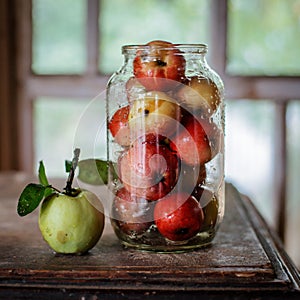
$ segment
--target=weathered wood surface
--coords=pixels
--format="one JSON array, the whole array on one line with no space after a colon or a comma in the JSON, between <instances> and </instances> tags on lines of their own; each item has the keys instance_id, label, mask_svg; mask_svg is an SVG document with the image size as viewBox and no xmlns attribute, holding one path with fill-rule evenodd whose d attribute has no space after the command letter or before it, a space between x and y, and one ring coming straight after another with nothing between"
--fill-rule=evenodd
<instances>
[{"instance_id":1,"label":"weathered wood surface","mask_svg":"<svg viewBox=\"0 0 300 300\"><path fill-rule=\"evenodd\" d=\"M108 222L101 240L88 255L80 256L54 254L43 240L38 229L37 212L22 218L16 214L17 199L24 186L32 179L20 173L16 174L0 174L0 207L0 299L63 299L67 298L80 299L121 299L125 297L138 299L142 296L146 298L197 299L258 299L262 298L275 299L299 299L300 293L299 288L300 284L299 273L283 250L277 239L269 230L248 199L242 195L230 184L226 184L226 211L224 220L211 247L181 254L163 254L124 249L114 235Z\"/></svg>"}]
</instances>

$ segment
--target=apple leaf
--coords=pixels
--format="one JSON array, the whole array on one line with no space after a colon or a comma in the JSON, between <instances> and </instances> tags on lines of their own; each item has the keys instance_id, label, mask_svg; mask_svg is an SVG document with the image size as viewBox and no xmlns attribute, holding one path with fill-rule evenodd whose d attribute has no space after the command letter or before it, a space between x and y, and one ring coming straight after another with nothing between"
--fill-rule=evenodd
<instances>
[{"instance_id":1,"label":"apple leaf","mask_svg":"<svg viewBox=\"0 0 300 300\"><path fill-rule=\"evenodd\" d=\"M112 162L109 162L108 164L110 167L112 171L112 176L114 180L119 178L117 172L116 173L117 168L117 164Z\"/></svg>"},{"instance_id":2,"label":"apple leaf","mask_svg":"<svg viewBox=\"0 0 300 300\"><path fill-rule=\"evenodd\" d=\"M108 182L109 162L108 164L106 160L96 159L87 159L79 161L78 166L79 169L78 178L82 181L89 184L94 185L100 185L107 184ZM116 173L114 170L112 175L114 179L118 178ZM111 161L110 164L112 164Z\"/></svg>"},{"instance_id":3,"label":"apple leaf","mask_svg":"<svg viewBox=\"0 0 300 300\"><path fill-rule=\"evenodd\" d=\"M49 184L46 174L45 167L42 160L41 162L40 160L38 172L39 184L33 183L28 184L24 189L21 194L19 198L17 208L17 212L21 217L25 216L33 211L38 207L42 200L51 195L57 193L61 193L59 190ZM75 158L74 156L73 161L65 161L66 171L69 172L69 177L67 183L67 188L71 191L72 195L74 194L73 190L77 191L71 187L75 169L76 167L80 151L80 149L75 149L74 152ZM66 194L68 192L66 188Z\"/></svg>"},{"instance_id":4,"label":"apple leaf","mask_svg":"<svg viewBox=\"0 0 300 300\"><path fill-rule=\"evenodd\" d=\"M44 197L45 195L45 191L50 188L48 188L41 184L29 183L22 192L19 199L17 209L17 211L20 216L24 216L30 213L36 209L37 208ZM52 192L54 191L51 188Z\"/></svg>"},{"instance_id":5,"label":"apple leaf","mask_svg":"<svg viewBox=\"0 0 300 300\"><path fill-rule=\"evenodd\" d=\"M72 165L72 161L68 160L65 160L65 169L66 173L69 173L71 171Z\"/></svg>"},{"instance_id":6,"label":"apple leaf","mask_svg":"<svg viewBox=\"0 0 300 300\"><path fill-rule=\"evenodd\" d=\"M46 187L44 194L44 198L45 198L51 195L52 194L56 193L59 191L55 191L55 189L51 186L47 186L49 187Z\"/></svg>"},{"instance_id":7,"label":"apple leaf","mask_svg":"<svg viewBox=\"0 0 300 300\"><path fill-rule=\"evenodd\" d=\"M39 165L38 174L40 184L46 187L47 186L49 186L49 183L46 175L45 168L43 162L44 161L40 161Z\"/></svg>"},{"instance_id":8,"label":"apple leaf","mask_svg":"<svg viewBox=\"0 0 300 300\"><path fill-rule=\"evenodd\" d=\"M55 189L50 185L47 178L43 161L40 161L39 166L38 172L39 184L33 183L28 184L24 189L21 194L18 202L17 211L20 216L24 216L30 213L36 209L44 198L49 196L54 193L55 193Z\"/></svg>"}]
</instances>

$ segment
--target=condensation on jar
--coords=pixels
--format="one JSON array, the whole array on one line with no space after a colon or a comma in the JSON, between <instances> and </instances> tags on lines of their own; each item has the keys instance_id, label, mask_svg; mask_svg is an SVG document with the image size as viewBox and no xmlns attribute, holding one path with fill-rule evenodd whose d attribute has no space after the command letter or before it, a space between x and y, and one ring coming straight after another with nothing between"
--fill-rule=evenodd
<instances>
[{"instance_id":1,"label":"condensation on jar","mask_svg":"<svg viewBox=\"0 0 300 300\"><path fill-rule=\"evenodd\" d=\"M216 72L209 67L206 60L207 46L203 44L174 44L162 41L152 41L145 45L128 45L121 47L125 63L110 79L107 86L107 150L110 169L109 183L111 207L110 218L115 234L125 246L138 249L165 252L190 250L208 245L213 241L224 214L224 89L222 81Z\"/></svg>"}]
</instances>

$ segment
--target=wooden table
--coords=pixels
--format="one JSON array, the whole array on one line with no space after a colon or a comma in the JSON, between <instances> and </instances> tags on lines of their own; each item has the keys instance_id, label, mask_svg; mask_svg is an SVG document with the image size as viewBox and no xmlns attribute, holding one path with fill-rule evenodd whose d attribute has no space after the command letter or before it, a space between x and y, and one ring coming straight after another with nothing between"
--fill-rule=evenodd
<instances>
[{"instance_id":1,"label":"wooden table","mask_svg":"<svg viewBox=\"0 0 300 300\"><path fill-rule=\"evenodd\" d=\"M122 299L126 298L137 299L284 299L300 299L300 276L294 265L284 251L279 241L268 228L248 198L242 195L230 184L226 184L226 214L213 245L209 248L181 254L162 254L125 249L120 244L107 223L104 233L100 241L87 256L55 255L42 239L38 229L36 212L21 219L16 213L17 200L22 188L33 179L21 173L0 174L1 205L0 216L0 299Z\"/></svg>"}]
</instances>

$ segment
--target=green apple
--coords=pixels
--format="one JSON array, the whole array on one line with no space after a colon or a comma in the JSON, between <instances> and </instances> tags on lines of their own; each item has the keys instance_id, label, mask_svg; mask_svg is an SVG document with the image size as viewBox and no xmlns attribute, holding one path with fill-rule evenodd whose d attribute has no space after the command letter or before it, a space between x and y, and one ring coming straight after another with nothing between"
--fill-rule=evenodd
<instances>
[{"instance_id":1,"label":"green apple","mask_svg":"<svg viewBox=\"0 0 300 300\"><path fill-rule=\"evenodd\" d=\"M54 193L44 199L41 206L39 216L39 227L44 239L55 252L69 254L83 254L95 246L102 234L104 226L104 212L102 203L92 192L78 190L77 194L71 196L63 193Z\"/></svg>"}]
</instances>

